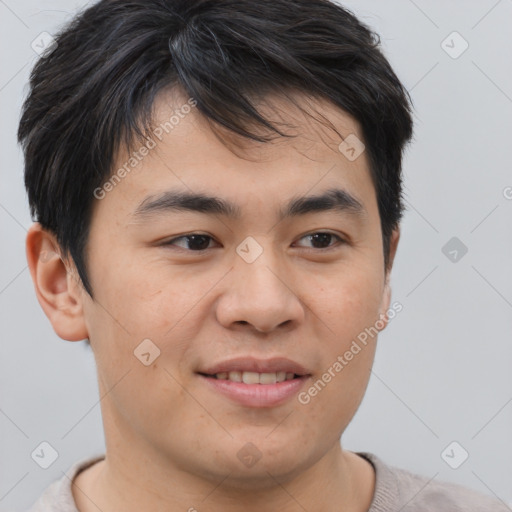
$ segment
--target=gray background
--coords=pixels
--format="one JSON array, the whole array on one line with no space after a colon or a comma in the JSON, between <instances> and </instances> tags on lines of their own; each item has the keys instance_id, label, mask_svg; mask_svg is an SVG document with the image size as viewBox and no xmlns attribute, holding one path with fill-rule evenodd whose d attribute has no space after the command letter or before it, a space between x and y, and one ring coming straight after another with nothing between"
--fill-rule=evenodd
<instances>
[{"instance_id":1,"label":"gray background","mask_svg":"<svg viewBox=\"0 0 512 512\"><path fill-rule=\"evenodd\" d=\"M343 439L349 450L372 451L389 463L435 478L459 483L512 503L512 199L512 140L512 0L461 1L355 0L342 3L380 33L386 54L413 98L415 109L415 141L407 151L404 165L407 206L393 277L393 300L403 303L403 310L380 336L374 372L364 401ZM1 45L0 92L1 167L0 212L1 239L0 296L1 346L0 369L0 511L19 510L29 506L50 482L58 478L77 460L103 451L104 446L94 362L85 344L60 341L37 303L25 258L24 239L30 221L22 176L22 156L14 138L29 71L37 57L30 44L43 30L53 34L84 2L53 0L26 1L0 0ZM32 460L31 453L44 440L60 453L54 464L44 471ZM458 469L451 469L440 454L454 440L470 454ZM440 44L456 30L470 46L459 58L450 57ZM469 249L454 263L441 250L455 236ZM452 35L447 41L452 53L463 47ZM452 465L460 456L460 447L450 453Z\"/></svg>"}]
</instances>

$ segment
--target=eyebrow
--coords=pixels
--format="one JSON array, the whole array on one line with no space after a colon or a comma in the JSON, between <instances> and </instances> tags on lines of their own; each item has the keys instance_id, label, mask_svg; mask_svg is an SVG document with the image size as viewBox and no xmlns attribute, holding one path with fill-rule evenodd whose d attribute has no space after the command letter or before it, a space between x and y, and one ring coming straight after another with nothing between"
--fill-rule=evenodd
<instances>
[{"instance_id":1,"label":"eyebrow","mask_svg":"<svg viewBox=\"0 0 512 512\"><path fill-rule=\"evenodd\" d=\"M169 190L157 196L153 195L146 197L138 206L132 214L134 220L146 220L155 216L174 211L186 211L223 216L234 219L241 217L241 210L238 205L222 198L199 193L175 191ZM284 209L278 210L278 217L280 221L286 218L299 216L316 212L335 211L361 218L365 217L367 212L363 204L355 197L347 191L339 188L332 188L318 195L292 198Z\"/></svg>"}]
</instances>

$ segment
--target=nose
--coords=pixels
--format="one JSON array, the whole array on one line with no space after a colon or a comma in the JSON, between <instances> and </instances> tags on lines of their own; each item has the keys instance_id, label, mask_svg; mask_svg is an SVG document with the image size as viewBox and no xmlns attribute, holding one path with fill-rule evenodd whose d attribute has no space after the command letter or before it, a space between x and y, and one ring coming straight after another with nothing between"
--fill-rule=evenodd
<instances>
[{"instance_id":1,"label":"nose","mask_svg":"<svg viewBox=\"0 0 512 512\"><path fill-rule=\"evenodd\" d=\"M285 271L284 265L278 265L277 259L270 254L271 249L265 250L255 261L249 263L237 256L224 284L224 291L217 300L216 309L217 320L227 329L239 329L243 326L249 325L259 332L268 333L279 328L294 328L304 320L305 313L303 305L294 287L294 283L290 272Z\"/></svg>"}]
</instances>

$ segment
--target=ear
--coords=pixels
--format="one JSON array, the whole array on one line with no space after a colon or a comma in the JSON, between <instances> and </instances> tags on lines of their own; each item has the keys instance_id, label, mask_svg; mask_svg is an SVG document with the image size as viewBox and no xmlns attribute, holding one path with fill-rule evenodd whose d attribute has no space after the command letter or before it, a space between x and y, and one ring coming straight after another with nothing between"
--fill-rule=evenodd
<instances>
[{"instance_id":1,"label":"ear","mask_svg":"<svg viewBox=\"0 0 512 512\"><path fill-rule=\"evenodd\" d=\"M385 284L381 304L379 311L379 318L381 321L380 323L383 327L378 329L379 331L384 329L387 325L389 320L387 312L389 309L391 301L391 297L390 276L400 236L400 227L397 227L392 233L390 239L389 255L388 266L385 272Z\"/></svg>"},{"instance_id":2,"label":"ear","mask_svg":"<svg viewBox=\"0 0 512 512\"><path fill-rule=\"evenodd\" d=\"M64 340L73 341L83 340L88 337L83 311L83 305L84 291L75 269L70 269L62 257L60 248L54 235L46 230L39 223L35 223L29 228L26 239L26 255L37 298L46 315L49 319L57 335Z\"/></svg>"}]
</instances>

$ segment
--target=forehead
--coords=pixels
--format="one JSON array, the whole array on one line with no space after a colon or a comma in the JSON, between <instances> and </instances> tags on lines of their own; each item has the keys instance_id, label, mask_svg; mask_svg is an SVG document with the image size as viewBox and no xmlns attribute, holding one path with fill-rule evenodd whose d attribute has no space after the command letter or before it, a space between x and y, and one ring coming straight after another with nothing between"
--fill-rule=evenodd
<instances>
[{"instance_id":1,"label":"forehead","mask_svg":"<svg viewBox=\"0 0 512 512\"><path fill-rule=\"evenodd\" d=\"M241 137L218 125L214 125L201 114L191 98L177 89L165 91L158 95L153 106L153 122L147 143L137 142L131 150L120 150L115 162L113 178L115 183L102 203L116 202L124 217L131 216L143 202L169 191L209 193L227 199L243 208L254 200L261 206L271 196L266 193L272 191L272 200L288 204L291 196L296 197L311 191L312 195L335 188L344 188L363 204L373 195L373 187L365 151L356 160L350 160L340 150L340 143L351 137L363 138L358 121L328 102L299 93L290 94L286 97L274 94L266 96L254 103L259 113L282 131L293 136L288 138L279 136L254 125L247 128L259 135L275 137L269 142L260 142ZM115 173L123 175L120 180Z\"/></svg>"},{"instance_id":2,"label":"forehead","mask_svg":"<svg viewBox=\"0 0 512 512\"><path fill-rule=\"evenodd\" d=\"M261 116L279 130L284 136L258 124L251 120L246 127L247 131L270 140L261 142L238 135L221 124L212 122L200 113L198 108L187 108L193 99L178 87L161 92L156 98L153 106L154 118L153 132L165 138L171 133L179 138L189 136L195 137L199 136L208 137L213 126L216 139L240 157L251 160L278 158L285 151L299 146L295 142L300 142L299 148L311 158L317 156L321 158L323 154L330 151L338 158L340 154L339 144L349 135L354 135L363 142L363 135L359 122L328 100L313 96L301 91L290 90L280 94L273 92L252 100L253 107Z\"/></svg>"}]
</instances>

